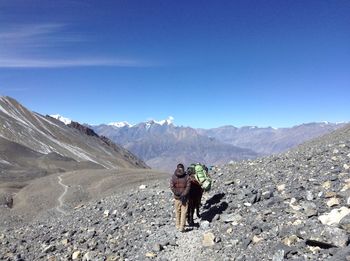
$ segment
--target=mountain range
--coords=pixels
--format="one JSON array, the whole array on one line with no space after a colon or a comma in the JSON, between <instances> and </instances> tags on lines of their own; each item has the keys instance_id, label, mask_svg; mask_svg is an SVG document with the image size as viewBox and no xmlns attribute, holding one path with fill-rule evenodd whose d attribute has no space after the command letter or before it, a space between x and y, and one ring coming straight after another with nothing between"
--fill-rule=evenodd
<instances>
[{"instance_id":1,"label":"mountain range","mask_svg":"<svg viewBox=\"0 0 350 261\"><path fill-rule=\"evenodd\" d=\"M346 125L345 123L315 122L311 123L307 123L287 128L275 128L269 127L265 128L261 128L254 126L247 126L239 128L232 126L226 126L210 129L197 129L198 133L214 138L224 143L230 144L232 145L250 149L262 155L269 155L283 152L304 142L331 132Z\"/></svg>"},{"instance_id":2,"label":"mountain range","mask_svg":"<svg viewBox=\"0 0 350 261\"><path fill-rule=\"evenodd\" d=\"M225 126L217 128L207 129L202 129L179 126L175 126L170 120L156 121L152 120L134 125L124 122L116 122L109 124L103 124L95 126L90 126L96 133L108 137L115 142L123 146L145 161L150 167L171 172L177 162L184 162L186 165L192 162L202 162L209 165L213 165L227 163L233 160L253 159L262 156L283 152L304 142L331 132L345 125L345 123L331 123L325 122L304 124L288 128L274 128L270 127L264 128L249 126L239 128L232 126Z\"/></svg>"},{"instance_id":3,"label":"mountain range","mask_svg":"<svg viewBox=\"0 0 350 261\"><path fill-rule=\"evenodd\" d=\"M237 160L252 159L262 156L283 152L306 141L330 132L344 126L344 123L330 123L326 122L302 124L291 128L263 128L248 126L239 128L232 126L226 126L209 129L201 129L174 125L171 117L165 120L159 121L150 120L133 125L126 122L117 122L92 126L79 123L58 115L44 116L38 113L32 112L10 97L0 97L0 117L1 121L0 132L1 143L0 160L2 179L8 176L23 176L23 172L32 172L34 176L40 176L59 171L66 171L85 168L102 168L139 167L144 168L148 166L157 169L171 172L179 161L187 165L193 162L202 162L208 165L222 164ZM13 154L18 157L8 157Z\"/></svg>"},{"instance_id":4,"label":"mountain range","mask_svg":"<svg viewBox=\"0 0 350 261\"><path fill-rule=\"evenodd\" d=\"M179 127L167 122L161 124L154 121L148 121L132 126L126 125L122 127L117 127L114 125L107 125L91 126L95 131L101 135L107 136L112 140L120 144L145 161L152 168L168 171L172 171L174 167L178 162L183 162L186 166L192 162L203 162L207 164L221 164L233 160L239 160L244 159L255 158L259 155L250 149L242 148L222 142L217 139L201 134L195 129L188 127Z\"/></svg>"}]
</instances>

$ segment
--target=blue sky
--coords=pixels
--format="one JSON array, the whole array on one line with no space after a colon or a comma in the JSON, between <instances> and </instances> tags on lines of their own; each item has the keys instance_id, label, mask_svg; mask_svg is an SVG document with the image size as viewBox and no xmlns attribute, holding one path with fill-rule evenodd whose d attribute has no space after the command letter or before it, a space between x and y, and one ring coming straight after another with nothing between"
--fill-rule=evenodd
<instances>
[{"instance_id":1,"label":"blue sky","mask_svg":"<svg viewBox=\"0 0 350 261\"><path fill-rule=\"evenodd\" d=\"M160 120L172 116L176 125L210 128L225 125L243 126L247 125L287 127L306 122L321 121L337 122L350 120L350 107L348 102L350 95L350 1L346 0L293 0L175 1L165 0L153 1L113 0L107 1L73 0L69 1L0 0L0 94L13 97L32 110L45 114L59 114L81 122L93 124L125 121L136 123L150 119Z\"/></svg>"}]
</instances>

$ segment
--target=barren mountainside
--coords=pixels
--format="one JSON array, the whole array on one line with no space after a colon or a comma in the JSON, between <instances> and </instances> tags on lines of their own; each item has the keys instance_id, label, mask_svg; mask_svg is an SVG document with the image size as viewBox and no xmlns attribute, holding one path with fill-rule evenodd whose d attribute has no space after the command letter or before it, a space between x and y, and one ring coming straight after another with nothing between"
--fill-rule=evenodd
<instances>
[{"instance_id":1,"label":"barren mountainside","mask_svg":"<svg viewBox=\"0 0 350 261\"><path fill-rule=\"evenodd\" d=\"M108 139L87 133L78 128L79 123L74 124L70 127L53 118L29 111L15 100L9 97L0 97L0 135L1 139L0 164L3 165L1 178L3 178L7 169L15 176L15 172L19 172L27 170L35 176L45 172L57 172L85 168L117 168L124 167L143 168L147 167L144 162L125 149L113 143Z\"/></svg>"}]
</instances>

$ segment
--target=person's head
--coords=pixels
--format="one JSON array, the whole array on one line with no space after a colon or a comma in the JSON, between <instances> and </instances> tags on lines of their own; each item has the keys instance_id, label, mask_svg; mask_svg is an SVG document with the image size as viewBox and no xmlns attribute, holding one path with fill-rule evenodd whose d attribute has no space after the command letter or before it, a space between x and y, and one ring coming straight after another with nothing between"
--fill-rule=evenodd
<instances>
[{"instance_id":1,"label":"person's head","mask_svg":"<svg viewBox=\"0 0 350 261\"><path fill-rule=\"evenodd\" d=\"M184 172L185 169L183 164L181 163L180 162L177 166L177 169L182 169Z\"/></svg>"},{"instance_id":2,"label":"person's head","mask_svg":"<svg viewBox=\"0 0 350 261\"><path fill-rule=\"evenodd\" d=\"M176 176L180 177L184 175L185 174L184 169L180 168L177 168L174 173Z\"/></svg>"},{"instance_id":3,"label":"person's head","mask_svg":"<svg viewBox=\"0 0 350 261\"><path fill-rule=\"evenodd\" d=\"M191 167L188 167L186 173L187 171L188 176L189 175L195 174L193 173L195 172L193 167L189 166Z\"/></svg>"}]
</instances>

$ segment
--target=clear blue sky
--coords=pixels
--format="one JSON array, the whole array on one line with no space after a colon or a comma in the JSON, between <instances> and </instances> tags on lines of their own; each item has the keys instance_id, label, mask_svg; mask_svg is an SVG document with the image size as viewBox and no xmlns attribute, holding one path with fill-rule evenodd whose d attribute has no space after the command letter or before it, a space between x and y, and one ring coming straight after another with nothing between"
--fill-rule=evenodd
<instances>
[{"instance_id":1,"label":"clear blue sky","mask_svg":"<svg viewBox=\"0 0 350 261\"><path fill-rule=\"evenodd\" d=\"M43 114L60 114L78 121L93 124L125 120L133 124L149 119L161 120L173 115L175 125L181 125L206 128L227 125L241 126L246 125L285 127L306 122L319 121L350 121L350 0L285 0L174 1L166 0L153 1L113 0L107 1L75 0L68 1L0 0L0 94L13 97L31 109Z\"/></svg>"}]
</instances>

